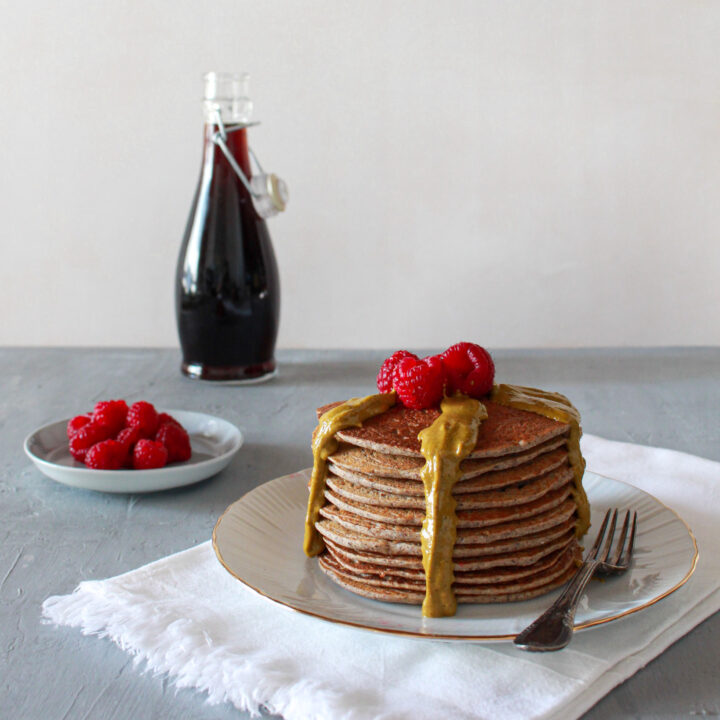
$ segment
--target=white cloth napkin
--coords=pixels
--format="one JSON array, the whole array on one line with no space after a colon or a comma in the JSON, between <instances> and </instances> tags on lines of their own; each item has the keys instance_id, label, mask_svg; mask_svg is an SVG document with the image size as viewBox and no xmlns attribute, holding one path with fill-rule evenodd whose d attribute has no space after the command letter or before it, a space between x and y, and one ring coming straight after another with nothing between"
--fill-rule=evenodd
<instances>
[{"instance_id":1,"label":"white cloth napkin","mask_svg":"<svg viewBox=\"0 0 720 720\"><path fill-rule=\"evenodd\" d=\"M701 557L694 576L685 586L649 609L594 630L579 633L567 650L549 654L522 653L509 644L486 645L429 642L354 630L301 615L261 598L231 577L218 563L209 542L108 580L83 582L71 595L48 598L43 605L45 617L54 623L81 628L83 633L109 637L154 672L169 674L178 687L193 687L206 692L211 703L227 702L255 714L262 706L291 720L326 718L334 720L468 718L513 718L576 717L720 607L720 561L714 551L720 543L720 464L674 451L617 443L586 435L582 446L590 470L632 483L674 508L695 531Z\"/></svg>"}]
</instances>

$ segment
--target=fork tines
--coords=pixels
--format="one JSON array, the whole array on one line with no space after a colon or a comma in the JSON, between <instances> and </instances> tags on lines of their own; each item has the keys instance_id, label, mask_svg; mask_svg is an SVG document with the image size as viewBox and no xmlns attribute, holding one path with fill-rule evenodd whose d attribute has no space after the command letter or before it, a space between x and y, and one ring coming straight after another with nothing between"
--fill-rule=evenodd
<instances>
[{"instance_id":1,"label":"fork tines","mask_svg":"<svg viewBox=\"0 0 720 720\"><path fill-rule=\"evenodd\" d=\"M618 513L618 508L609 508L606 513L594 544L588 554L587 560L596 560L605 565L625 569L629 564L633 552L637 523L637 511L632 512L632 521L630 510L626 510L620 534L615 545L615 550L611 557L611 551L617 523Z\"/></svg>"}]
</instances>

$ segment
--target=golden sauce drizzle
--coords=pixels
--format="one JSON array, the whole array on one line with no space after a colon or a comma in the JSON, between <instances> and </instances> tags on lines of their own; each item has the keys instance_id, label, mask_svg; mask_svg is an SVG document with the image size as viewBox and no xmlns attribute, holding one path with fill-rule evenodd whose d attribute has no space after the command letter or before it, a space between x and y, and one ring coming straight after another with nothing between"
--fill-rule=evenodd
<instances>
[{"instance_id":1,"label":"golden sauce drizzle","mask_svg":"<svg viewBox=\"0 0 720 720\"><path fill-rule=\"evenodd\" d=\"M364 420L386 411L395 404L396 397L394 393L372 395L364 398L353 398L329 410L321 416L312 442L313 458L313 467L310 485L310 492L305 523L304 542L304 551L308 557L318 555L325 547L322 537L316 529L315 524L319 517L319 511L323 504L327 473L327 458L338 448L338 442L335 437L335 433L346 428L360 426Z\"/></svg>"},{"instance_id":2,"label":"golden sauce drizzle","mask_svg":"<svg viewBox=\"0 0 720 720\"><path fill-rule=\"evenodd\" d=\"M581 454L579 442L582 433L579 413L566 397L560 394L516 385L500 384L494 385L490 398L494 402L509 407L534 413L570 425L570 434L568 440L568 456L574 475L573 497L576 503L578 516L576 527L576 537L582 537L587 531L590 525L590 512L588 500L582 484L582 479L585 468L585 461Z\"/></svg>"},{"instance_id":3,"label":"golden sauce drizzle","mask_svg":"<svg viewBox=\"0 0 720 720\"><path fill-rule=\"evenodd\" d=\"M426 592L421 613L426 617L441 617L455 615L457 602L452 586L454 578L452 557L456 539L456 502L452 495L453 488L460 476L460 463L475 447L480 422L487 418L487 411L479 401L462 395L444 398L441 405L441 414L431 425L420 432L421 451L426 461L421 473L425 490L426 510L421 532L422 559L426 580Z\"/></svg>"}]
</instances>

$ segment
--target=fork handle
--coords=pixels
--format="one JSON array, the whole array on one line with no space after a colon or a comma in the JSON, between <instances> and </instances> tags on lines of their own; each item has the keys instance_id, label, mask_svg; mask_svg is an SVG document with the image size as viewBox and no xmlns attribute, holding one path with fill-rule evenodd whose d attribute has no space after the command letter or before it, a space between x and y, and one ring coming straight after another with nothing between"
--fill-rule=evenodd
<instances>
[{"instance_id":1,"label":"fork handle","mask_svg":"<svg viewBox=\"0 0 720 720\"><path fill-rule=\"evenodd\" d=\"M561 595L557 598L553 605L517 636L513 642L518 647L525 650L539 652L560 650L568 645L573 636L575 611L584 589L598 566L599 561L593 560L584 562L580 569Z\"/></svg>"}]
</instances>

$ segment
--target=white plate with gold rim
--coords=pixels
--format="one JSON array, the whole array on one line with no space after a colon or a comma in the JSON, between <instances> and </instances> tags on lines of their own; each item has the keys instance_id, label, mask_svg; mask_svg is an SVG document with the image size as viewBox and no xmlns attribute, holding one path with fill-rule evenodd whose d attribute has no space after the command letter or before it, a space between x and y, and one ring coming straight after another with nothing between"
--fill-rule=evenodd
<instances>
[{"instance_id":1,"label":"white plate with gold rim","mask_svg":"<svg viewBox=\"0 0 720 720\"><path fill-rule=\"evenodd\" d=\"M320 570L316 559L306 558L302 549L309 469L264 483L231 505L219 519L213 533L213 546L220 562L233 576L264 597L294 610L329 621L369 630L429 639L486 642L509 641L548 607L559 591L526 601L506 604L459 604L457 615L449 618L422 618L419 606L395 604L366 599L337 586ZM599 582L591 582L576 614L576 630L597 626L649 607L685 584L694 570L698 555L695 539L691 531L677 514L650 495L623 482L586 472L584 482L591 504L593 528L588 535L592 540L608 507L638 510L638 527L633 565L625 574Z\"/></svg>"}]
</instances>

